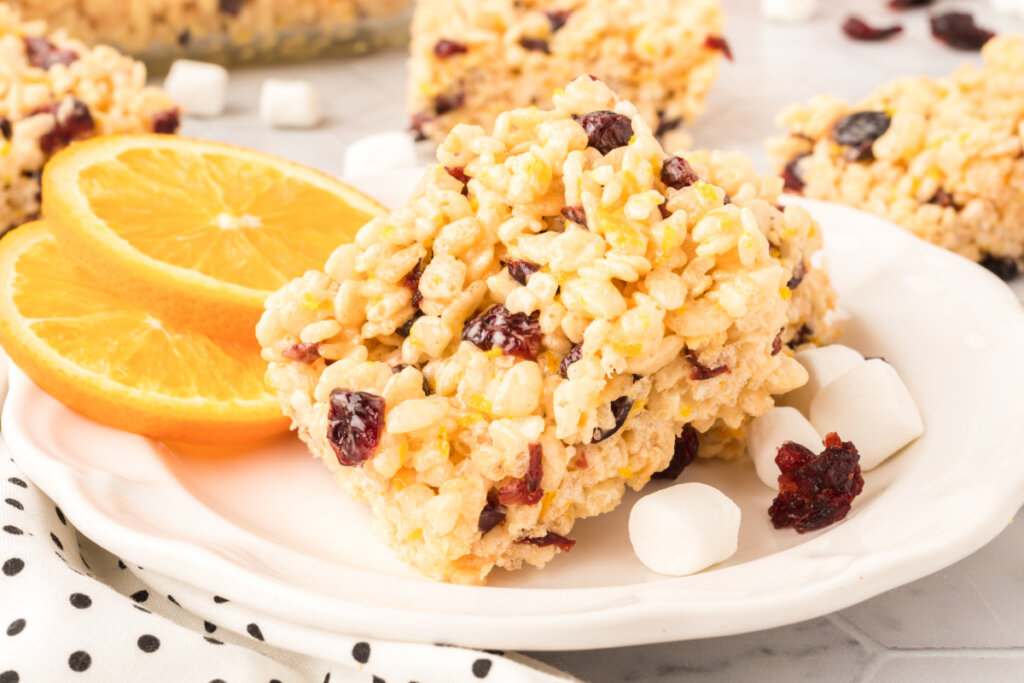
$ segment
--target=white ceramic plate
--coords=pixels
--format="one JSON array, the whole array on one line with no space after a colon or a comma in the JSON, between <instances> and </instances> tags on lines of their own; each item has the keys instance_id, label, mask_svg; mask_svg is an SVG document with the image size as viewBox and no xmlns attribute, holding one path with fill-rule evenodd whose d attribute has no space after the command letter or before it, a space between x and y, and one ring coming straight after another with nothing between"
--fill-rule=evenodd
<instances>
[{"instance_id":1,"label":"white ceramic plate","mask_svg":"<svg viewBox=\"0 0 1024 683\"><path fill-rule=\"evenodd\" d=\"M927 433L894 459L866 476L866 488L845 522L811 535L772 530L766 511L774 494L759 483L749 462L700 462L681 478L706 482L725 490L744 509L739 552L727 562L691 577L667 578L650 573L633 557L625 525L634 495L612 514L578 523L572 535L579 543L542 571L496 572L487 588L431 583L403 565L369 532L368 512L334 489L327 474L293 437L251 452L175 452L161 444L96 425L66 409L14 370L2 431L20 465L88 536L125 559L293 622L343 632L393 639L515 649L595 648L731 634L790 623L834 611L940 569L968 555L999 533L1024 501L1024 312L1010 289L980 267L921 242L885 222L849 209L801 200L823 224L834 281L849 316L843 341L870 356L883 356L897 367L923 413ZM393 173L360 183L388 202L409 189L410 175Z\"/></svg>"}]
</instances>

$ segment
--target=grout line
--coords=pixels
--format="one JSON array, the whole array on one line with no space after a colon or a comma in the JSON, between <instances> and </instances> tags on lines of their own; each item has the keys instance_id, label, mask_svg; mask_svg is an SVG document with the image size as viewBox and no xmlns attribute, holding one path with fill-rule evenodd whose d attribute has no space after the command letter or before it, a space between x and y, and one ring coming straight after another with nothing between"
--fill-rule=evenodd
<instances>
[{"instance_id":1,"label":"grout line","mask_svg":"<svg viewBox=\"0 0 1024 683\"><path fill-rule=\"evenodd\" d=\"M826 617L833 625L854 639L870 653L868 654L883 652L889 649L880 642L865 631L837 613L833 613Z\"/></svg>"}]
</instances>

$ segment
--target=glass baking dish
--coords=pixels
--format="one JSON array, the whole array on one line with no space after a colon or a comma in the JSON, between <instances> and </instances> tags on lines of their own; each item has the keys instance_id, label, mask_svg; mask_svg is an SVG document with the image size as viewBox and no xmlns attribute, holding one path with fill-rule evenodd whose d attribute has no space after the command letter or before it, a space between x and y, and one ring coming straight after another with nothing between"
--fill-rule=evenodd
<instances>
[{"instance_id":1,"label":"glass baking dish","mask_svg":"<svg viewBox=\"0 0 1024 683\"><path fill-rule=\"evenodd\" d=\"M401 43L407 39L409 17L414 0L20 0L12 3L20 8L26 20L45 19L53 29L61 28L85 42L110 44L141 59L158 69L175 59L184 57L223 63L294 60L323 55L356 54Z\"/></svg>"}]
</instances>

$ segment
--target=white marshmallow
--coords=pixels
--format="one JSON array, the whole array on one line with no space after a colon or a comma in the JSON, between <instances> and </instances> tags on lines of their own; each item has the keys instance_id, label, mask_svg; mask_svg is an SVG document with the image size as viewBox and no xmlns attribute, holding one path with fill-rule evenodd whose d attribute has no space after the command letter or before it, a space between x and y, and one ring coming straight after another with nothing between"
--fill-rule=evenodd
<instances>
[{"instance_id":1,"label":"white marshmallow","mask_svg":"<svg viewBox=\"0 0 1024 683\"><path fill-rule=\"evenodd\" d=\"M810 421L820 434L836 432L842 440L853 442L860 454L860 468L865 471L872 469L924 432L923 421L911 395L892 366L878 358L865 362L822 389L813 399L810 410Z\"/></svg>"},{"instance_id":2,"label":"white marshmallow","mask_svg":"<svg viewBox=\"0 0 1024 683\"><path fill-rule=\"evenodd\" d=\"M808 21L815 12L817 5L817 0L761 0L761 10L765 18L774 21L786 23L798 23Z\"/></svg>"},{"instance_id":3,"label":"white marshmallow","mask_svg":"<svg viewBox=\"0 0 1024 683\"><path fill-rule=\"evenodd\" d=\"M644 496L632 508L628 523L630 539L637 557L653 572L674 576L692 574L728 558L736 552L742 511L734 502L717 489L701 483L684 483Z\"/></svg>"},{"instance_id":4,"label":"white marshmallow","mask_svg":"<svg viewBox=\"0 0 1024 683\"><path fill-rule=\"evenodd\" d=\"M364 137L350 144L345 152L343 169L343 175L347 177L370 175L398 168L407 168L419 165L414 141L407 132L388 132Z\"/></svg>"},{"instance_id":5,"label":"white marshmallow","mask_svg":"<svg viewBox=\"0 0 1024 683\"><path fill-rule=\"evenodd\" d=\"M265 123L274 127L299 128L308 128L316 126L321 120L322 115L319 95L312 83L302 80L267 79L262 83L260 97L260 116Z\"/></svg>"},{"instance_id":6,"label":"white marshmallow","mask_svg":"<svg viewBox=\"0 0 1024 683\"><path fill-rule=\"evenodd\" d=\"M185 114L206 117L218 116L224 111L227 93L228 71L220 65L188 60L176 60L171 66L163 86L168 95L181 107Z\"/></svg>"},{"instance_id":7,"label":"white marshmallow","mask_svg":"<svg viewBox=\"0 0 1024 683\"><path fill-rule=\"evenodd\" d=\"M779 447L789 440L806 447L817 454L822 448L822 438L809 421L797 409L790 407L774 407L767 413L753 419L749 424L747 446L748 452L754 464L757 474L761 481L774 490L778 490L778 481L781 471L775 461Z\"/></svg>"},{"instance_id":8,"label":"white marshmallow","mask_svg":"<svg viewBox=\"0 0 1024 683\"><path fill-rule=\"evenodd\" d=\"M777 404L793 407L807 415L813 397L823 388L864 362L864 358L857 351L842 345L835 344L827 346L818 347L801 351L795 355L795 359L808 370L809 378L805 385L781 397Z\"/></svg>"}]
</instances>

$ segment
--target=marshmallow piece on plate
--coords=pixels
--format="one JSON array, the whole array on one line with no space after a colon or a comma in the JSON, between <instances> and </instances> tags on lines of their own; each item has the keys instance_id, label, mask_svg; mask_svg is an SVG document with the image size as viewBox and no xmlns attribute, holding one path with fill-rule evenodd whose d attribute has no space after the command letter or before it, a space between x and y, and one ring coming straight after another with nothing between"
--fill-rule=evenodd
<instances>
[{"instance_id":1,"label":"marshmallow piece on plate","mask_svg":"<svg viewBox=\"0 0 1024 683\"><path fill-rule=\"evenodd\" d=\"M817 5L817 0L761 0L761 10L765 18L774 21L786 23L798 23L808 21L815 12Z\"/></svg>"},{"instance_id":2,"label":"marshmallow piece on plate","mask_svg":"<svg viewBox=\"0 0 1024 683\"><path fill-rule=\"evenodd\" d=\"M388 132L364 137L350 144L344 154L343 175L347 177L370 175L398 168L409 168L419 165L415 144L410 135L405 132Z\"/></svg>"},{"instance_id":3,"label":"marshmallow piece on plate","mask_svg":"<svg viewBox=\"0 0 1024 683\"><path fill-rule=\"evenodd\" d=\"M183 110L186 114L207 117L219 116L225 109L228 71L220 65L189 60L176 60L171 66L163 85L164 90Z\"/></svg>"},{"instance_id":4,"label":"marshmallow piece on plate","mask_svg":"<svg viewBox=\"0 0 1024 683\"><path fill-rule=\"evenodd\" d=\"M701 483L683 483L646 495L633 506L629 518L629 536L636 554L643 564L656 573L674 576L689 575L724 560L736 553L742 511L735 503L719 490Z\"/></svg>"},{"instance_id":5,"label":"marshmallow piece on plate","mask_svg":"<svg viewBox=\"0 0 1024 683\"><path fill-rule=\"evenodd\" d=\"M818 392L811 403L810 421L819 433L837 432L842 440L852 442L860 454L860 466L863 472L872 469L923 433L923 421L911 395L893 367L881 359L872 359L853 369Z\"/></svg>"},{"instance_id":6,"label":"marshmallow piece on plate","mask_svg":"<svg viewBox=\"0 0 1024 683\"><path fill-rule=\"evenodd\" d=\"M821 450L822 438L809 421L797 409L790 407L774 407L768 412L751 420L748 429L747 448L758 476L763 483L777 491L778 481L781 471L775 461L778 450L785 442L792 441L806 447L813 452Z\"/></svg>"},{"instance_id":7,"label":"marshmallow piece on plate","mask_svg":"<svg viewBox=\"0 0 1024 683\"><path fill-rule=\"evenodd\" d=\"M857 351L839 344L831 345L804 350L796 353L795 358L808 371L809 379L805 385L781 397L777 404L793 407L807 415L813 397L824 387L864 362L864 358Z\"/></svg>"},{"instance_id":8,"label":"marshmallow piece on plate","mask_svg":"<svg viewBox=\"0 0 1024 683\"><path fill-rule=\"evenodd\" d=\"M260 115L264 122L274 127L301 128L309 128L317 125L322 118L320 98L312 83L302 80L267 79L262 83L260 98Z\"/></svg>"}]
</instances>

